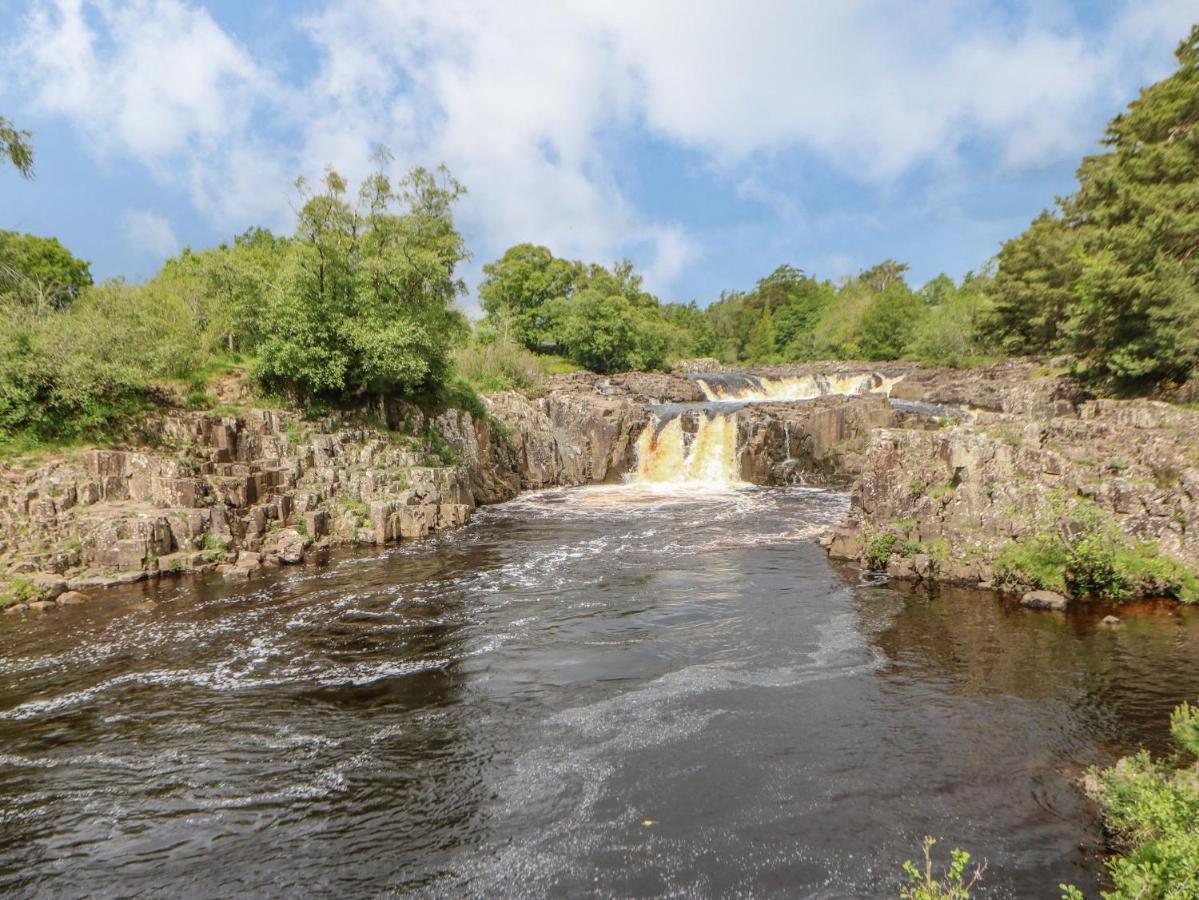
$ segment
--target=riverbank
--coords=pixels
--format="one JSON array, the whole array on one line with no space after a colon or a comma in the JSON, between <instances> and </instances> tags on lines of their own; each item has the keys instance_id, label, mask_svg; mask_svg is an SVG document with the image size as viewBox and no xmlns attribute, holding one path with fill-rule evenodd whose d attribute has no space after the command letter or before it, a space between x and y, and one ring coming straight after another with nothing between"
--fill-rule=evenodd
<instances>
[{"instance_id":1,"label":"riverbank","mask_svg":"<svg viewBox=\"0 0 1199 900\"><path fill-rule=\"evenodd\" d=\"M465 523L478 506L512 498L524 490L626 479L836 487L851 492L849 515L823 540L830 555L902 579L1022 593L1038 588L1118 599L1163 595L1191 600L1199 558L1199 477L1199 412L1154 401L1096 399L1065 374L1024 362L959 372L900 363L869 366L838 363L758 368L743 372L598 376L580 372L549 379L540 398L509 391L487 396L484 409L428 411L400 402L311 421L289 410L250 410L236 416L171 410L144 423L145 446L89 450L30 462L0 462L0 589L9 612L28 612L83 600L97 589L147 578L215 572L232 579L248 579L264 567L294 564L319 548L411 542ZM1082 549L1115 548L1092 559L1076 551Z\"/></svg>"}]
</instances>

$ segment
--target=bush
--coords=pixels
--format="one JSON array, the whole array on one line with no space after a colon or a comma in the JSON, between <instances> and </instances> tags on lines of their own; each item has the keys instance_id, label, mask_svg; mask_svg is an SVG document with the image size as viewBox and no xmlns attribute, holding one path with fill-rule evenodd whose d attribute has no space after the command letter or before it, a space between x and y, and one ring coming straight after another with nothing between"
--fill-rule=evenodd
<instances>
[{"instance_id":1,"label":"bush","mask_svg":"<svg viewBox=\"0 0 1199 900\"><path fill-rule=\"evenodd\" d=\"M451 206L464 190L443 171L439 175L417 168L396 189L380 171L363 183L356 206L345 200L346 184L333 170L326 173L323 193L310 196L298 214L297 233L277 288L268 292L263 313L263 341L258 350L257 373L267 387L300 398L347 398L364 394L410 393L447 383L451 372L451 347L466 335L466 322L453 303L465 286L453 276L456 265L467 257L463 239L453 226Z\"/></svg>"},{"instance_id":2,"label":"bush","mask_svg":"<svg viewBox=\"0 0 1199 900\"><path fill-rule=\"evenodd\" d=\"M1193 759L1199 752L1199 710L1184 703L1171 716L1171 734L1178 751L1173 759L1154 761L1145 750L1103 771L1092 770L1088 779L1088 793L1102 808L1105 826L1123 853L1107 862L1116 890L1109 898L1191 898L1199 896L1199 766Z\"/></svg>"},{"instance_id":3,"label":"bush","mask_svg":"<svg viewBox=\"0 0 1199 900\"><path fill-rule=\"evenodd\" d=\"M869 536L866 542L865 560L869 569L874 570L884 570L886 567L896 543L897 539L896 534L885 532Z\"/></svg>"},{"instance_id":4,"label":"bush","mask_svg":"<svg viewBox=\"0 0 1199 900\"><path fill-rule=\"evenodd\" d=\"M995 564L997 583L1006 586L1024 585L1085 597L1120 600L1136 596L1172 597L1185 602L1199 602L1199 578L1178 561L1162 555L1154 543L1131 541L1103 511L1089 503L1079 503L1065 515L1063 526L1056 532L1042 532L1028 539L1011 543L1004 548Z\"/></svg>"}]
</instances>

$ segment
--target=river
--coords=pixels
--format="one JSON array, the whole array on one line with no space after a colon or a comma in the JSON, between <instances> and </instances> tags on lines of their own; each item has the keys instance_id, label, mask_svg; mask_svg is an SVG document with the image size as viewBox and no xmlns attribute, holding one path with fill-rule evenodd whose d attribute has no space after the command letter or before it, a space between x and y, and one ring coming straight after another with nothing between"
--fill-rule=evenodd
<instances>
[{"instance_id":1,"label":"river","mask_svg":"<svg viewBox=\"0 0 1199 900\"><path fill-rule=\"evenodd\" d=\"M1116 629L1101 626L1102 606L1063 615L1030 611L977 594L903 592L832 566L811 534L845 515L845 495L806 489L642 487L632 485L542 492L481 511L468 527L435 540L278 571L245 585L199 578L114 590L86 605L0 622L0 891L18 896L268 896L895 896L901 865L931 833L988 861L980 897L1054 896L1061 880L1095 892L1103 869L1095 814L1074 785L1080 771L1142 744L1164 750L1169 712L1178 701L1199 696L1199 613L1181 608L1143 606Z\"/></svg>"}]
</instances>

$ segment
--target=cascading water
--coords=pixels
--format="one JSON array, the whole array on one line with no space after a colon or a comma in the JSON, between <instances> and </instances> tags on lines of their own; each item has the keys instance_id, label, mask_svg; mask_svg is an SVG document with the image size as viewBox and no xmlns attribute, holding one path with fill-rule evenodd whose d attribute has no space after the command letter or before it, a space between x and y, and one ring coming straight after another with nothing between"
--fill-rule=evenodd
<instances>
[{"instance_id":1,"label":"cascading water","mask_svg":"<svg viewBox=\"0 0 1199 900\"><path fill-rule=\"evenodd\" d=\"M889 396L891 389L903 376L894 377L871 373L789 376L775 378L737 373L721 375L696 375L692 377L709 401L720 402L734 401L749 402L780 402L808 400L826 396L843 395L878 394Z\"/></svg>"},{"instance_id":2,"label":"cascading water","mask_svg":"<svg viewBox=\"0 0 1199 900\"><path fill-rule=\"evenodd\" d=\"M738 428L735 410L700 407L692 412L659 413L640 435L637 446L637 470L632 481L645 484L688 483L718 488L734 486L741 482L737 457L737 438ZM696 429L690 432L683 427L693 414Z\"/></svg>"},{"instance_id":3,"label":"cascading water","mask_svg":"<svg viewBox=\"0 0 1199 900\"><path fill-rule=\"evenodd\" d=\"M901 378L868 373L790 376L775 378L737 373L691 376L707 398L707 403L675 405L659 409L641 434L637 446L637 469L628 480L639 485L687 484L699 487L726 488L743 484L738 443L737 411L749 403L791 402L836 395L880 394L888 397L891 389ZM790 458L790 432L786 436L787 454Z\"/></svg>"}]
</instances>

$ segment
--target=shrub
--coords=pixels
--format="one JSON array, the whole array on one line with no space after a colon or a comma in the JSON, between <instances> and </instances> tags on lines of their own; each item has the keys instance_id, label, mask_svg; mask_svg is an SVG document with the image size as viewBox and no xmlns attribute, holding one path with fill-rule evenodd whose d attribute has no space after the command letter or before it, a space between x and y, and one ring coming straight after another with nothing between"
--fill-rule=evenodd
<instances>
[{"instance_id":1,"label":"shrub","mask_svg":"<svg viewBox=\"0 0 1199 900\"><path fill-rule=\"evenodd\" d=\"M458 375L476 391L489 392L504 390L514 390L527 391L535 389L545 374L545 370L539 358L512 339L503 335L499 335L490 340L482 340L477 336L455 352L454 361Z\"/></svg>"},{"instance_id":2,"label":"shrub","mask_svg":"<svg viewBox=\"0 0 1199 900\"><path fill-rule=\"evenodd\" d=\"M1189 898L1199 896L1199 766L1193 759L1199 752L1199 710L1184 703L1171 716L1171 734L1178 751L1172 760L1153 760L1145 750L1122 760L1113 767L1102 771L1092 770L1087 782L1089 795L1101 805L1105 826L1123 853L1107 862L1116 890L1109 898Z\"/></svg>"},{"instance_id":3,"label":"shrub","mask_svg":"<svg viewBox=\"0 0 1199 900\"><path fill-rule=\"evenodd\" d=\"M942 877L938 878L933 874L932 849L937 841L930 836L925 836L923 843L924 866L922 870L911 860L904 861L903 868L909 882L900 888L899 897L903 900L969 900L971 890L980 879L986 868L986 863L976 867L967 880L967 867L971 858L970 853L955 847L951 852L951 860Z\"/></svg>"},{"instance_id":4,"label":"shrub","mask_svg":"<svg viewBox=\"0 0 1199 900\"><path fill-rule=\"evenodd\" d=\"M1138 542L1130 540L1103 511L1089 503L1080 503L1068 512L1059 531L1039 533L1030 538L1008 544L996 560L995 569L998 583L1007 586L1024 585L1087 597L1120 600L1135 596L1166 596L1189 602L1199 601L1199 578L1182 564L1162 554L1152 542Z\"/></svg>"},{"instance_id":5,"label":"shrub","mask_svg":"<svg viewBox=\"0 0 1199 900\"><path fill-rule=\"evenodd\" d=\"M881 570L885 569L894 548L897 538L895 534L889 532L885 532L869 536L866 543L865 559L869 570Z\"/></svg>"}]
</instances>

